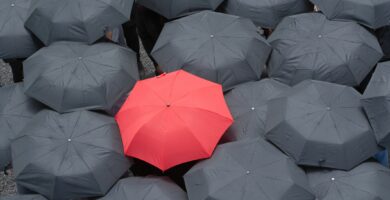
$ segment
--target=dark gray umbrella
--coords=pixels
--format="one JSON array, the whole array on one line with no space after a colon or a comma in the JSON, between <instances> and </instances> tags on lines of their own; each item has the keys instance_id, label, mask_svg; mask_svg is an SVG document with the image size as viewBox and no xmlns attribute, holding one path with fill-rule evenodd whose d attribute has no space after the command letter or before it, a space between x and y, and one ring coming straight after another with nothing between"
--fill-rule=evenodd
<instances>
[{"instance_id":1,"label":"dark gray umbrella","mask_svg":"<svg viewBox=\"0 0 390 200\"><path fill-rule=\"evenodd\" d=\"M24 62L25 86L26 94L38 100L59 112L66 112L85 109L96 109L110 111L120 99L130 91L135 83L139 78L136 55L130 50L111 43L99 43L90 46L85 44L73 42L58 42L47 47L43 48Z\"/></svg>"},{"instance_id":2,"label":"dark gray umbrella","mask_svg":"<svg viewBox=\"0 0 390 200\"><path fill-rule=\"evenodd\" d=\"M15 196L1 197L1 200L45 200L47 199L40 195L13 195Z\"/></svg>"},{"instance_id":3,"label":"dark gray umbrella","mask_svg":"<svg viewBox=\"0 0 390 200\"><path fill-rule=\"evenodd\" d=\"M390 192L389 188L390 182L390 170L376 162L366 162L349 171L330 170L320 169L307 171L310 183L316 194L318 200L385 200L390 199Z\"/></svg>"},{"instance_id":4,"label":"dark gray umbrella","mask_svg":"<svg viewBox=\"0 0 390 200\"><path fill-rule=\"evenodd\" d=\"M226 13L246 17L252 20L255 24L264 28L275 28L278 23L285 17L291 15L301 13L313 11L313 7L308 0L259 0L228 0L225 9Z\"/></svg>"},{"instance_id":5,"label":"dark gray umbrella","mask_svg":"<svg viewBox=\"0 0 390 200\"><path fill-rule=\"evenodd\" d=\"M362 100L362 104L368 116L368 118L374 131L377 140L379 144L385 147L390 148L390 98L390 62L379 63L364 93Z\"/></svg>"},{"instance_id":6,"label":"dark gray umbrella","mask_svg":"<svg viewBox=\"0 0 390 200\"><path fill-rule=\"evenodd\" d=\"M23 83L9 85L0 87L0 170L9 164L11 160L11 156L10 141L15 138L24 127L31 119L31 118L43 108L43 105L32 99L24 95L23 88Z\"/></svg>"},{"instance_id":7,"label":"dark gray umbrella","mask_svg":"<svg viewBox=\"0 0 390 200\"><path fill-rule=\"evenodd\" d=\"M270 37L269 41L274 49L272 53L268 67L269 76L287 84L294 85L305 79L312 79L331 82L351 86L358 86L375 65L382 57L382 50L376 38L364 28L353 22L328 21L325 16L319 13L307 13L284 18Z\"/></svg>"},{"instance_id":8,"label":"dark gray umbrella","mask_svg":"<svg viewBox=\"0 0 390 200\"><path fill-rule=\"evenodd\" d=\"M268 104L268 111L266 125L266 138L277 146L290 156L295 159L296 163L302 165L317 166L348 170L354 167L372 156L379 151L374 135L360 103L361 95L351 87L318 81L307 80L295 86L281 97L270 100Z\"/></svg>"},{"instance_id":9,"label":"dark gray umbrella","mask_svg":"<svg viewBox=\"0 0 390 200\"><path fill-rule=\"evenodd\" d=\"M257 29L250 20L231 15L208 11L204 11L197 14L192 15L166 24L152 52L152 55L164 71L171 72L179 69L183 69L189 72L209 80L222 84L225 90L229 89L236 84L260 79L262 70L271 50L270 46L264 38L257 33Z\"/></svg>"},{"instance_id":10,"label":"dark gray umbrella","mask_svg":"<svg viewBox=\"0 0 390 200\"><path fill-rule=\"evenodd\" d=\"M298 167L294 163L294 161L286 156L273 146L261 138L251 140L246 140L224 144L219 146L212 157L197 164L185 174L184 179L190 200L257 200L269 199L276 200L314 200L314 196L311 192L305 173Z\"/></svg>"},{"instance_id":11,"label":"dark gray umbrella","mask_svg":"<svg viewBox=\"0 0 390 200\"><path fill-rule=\"evenodd\" d=\"M24 24L27 17L28 17L30 8L36 0L1 0L0 3L0 59L21 58L25 58L29 56L35 52L39 48L39 44L31 34L25 29Z\"/></svg>"},{"instance_id":12,"label":"dark gray umbrella","mask_svg":"<svg viewBox=\"0 0 390 200\"><path fill-rule=\"evenodd\" d=\"M225 0L168 0L137 0L137 3L146 7L154 11L168 19L171 19L183 16L196 11L207 10L214 10Z\"/></svg>"},{"instance_id":13,"label":"dark gray umbrella","mask_svg":"<svg viewBox=\"0 0 390 200\"><path fill-rule=\"evenodd\" d=\"M120 180L110 191L106 196L99 200L124 200L128 199L135 200L186 200L187 196L185 192L177 185L167 178L163 177L132 177Z\"/></svg>"},{"instance_id":14,"label":"dark gray umbrella","mask_svg":"<svg viewBox=\"0 0 390 200\"><path fill-rule=\"evenodd\" d=\"M335 1L329 0L310 0L313 4L317 5L320 10L330 19L334 20L351 21L355 21L371 28L376 29L390 24L390 16L388 12L390 8L390 1L386 0L339 0Z\"/></svg>"},{"instance_id":15,"label":"dark gray umbrella","mask_svg":"<svg viewBox=\"0 0 390 200\"><path fill-rule=\"evenodd\" d=\"M271 99L277 97L281 93L287 90L290 87L271 79L264 79L257 82L249 82L237 86L225 95L225 99L234 118L234 123L227 131L223 137L222 141L234 141L248 138L252 138L265 135L265 125L267 109L267 102Z\"/></svg>"},{"instance_id":16,"label":"dark gray umbrella","mask_svg":"<svg viewBox=\"0 0 390 200\"><path fill-rule=\"evenodd\" d=\"M25 26L35 34L46 46L53 42L62 40L86 42L90 44L104 36L106 28L111 28L119 26L129 20L134 0L73 0L69 1L59 0L41 0L42 1L33 11L31 15L26 21Z\"/></svg>"},{"instance_id":17,"label":"dark gray umbrella","mask_svg":"<svg viewBox=\"0 0 390 200\"><path fill-rule=\"evenodd\" d=\"M128 158L124 156L121 138L116 122L113 118L100 114L88 111L81 111L64 114L60 114L54 111L44 110L39 113L28 123L19 136L12 143L12 154L14 171L18 185L35 192L41 194L50 199L78 199L84 197L103 196L125 172L129 169L130 165Z\"/></svg>"}]
</instances>

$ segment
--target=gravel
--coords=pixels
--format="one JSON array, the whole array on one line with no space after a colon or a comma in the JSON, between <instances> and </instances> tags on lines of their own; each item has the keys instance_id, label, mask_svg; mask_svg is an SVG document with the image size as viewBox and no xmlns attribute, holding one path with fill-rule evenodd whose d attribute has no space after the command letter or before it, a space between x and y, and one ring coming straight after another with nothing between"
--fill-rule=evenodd
<instances>
[{"instance_id":1,"label":"gravel","mask_svg":"<svg viewBox=\"0 0 390 200\"><path fill-rule=\"evenodd\" d=\"M16 194L16 186L13 174L11 169L6 171L8 175L7 176L4 172L0 172L0 197L4 196L8 196ZM143 77L150 77L154 76L154 68L153 63L146 53L143 47L141 42L140 41L141 45L140 53L141 61L145 69L145 74L142 74ZM5 63L0 59L0 86L1 86L13 83L12 77L12 73L11 69L9 65Z\"/></svg>"}]
</instances>

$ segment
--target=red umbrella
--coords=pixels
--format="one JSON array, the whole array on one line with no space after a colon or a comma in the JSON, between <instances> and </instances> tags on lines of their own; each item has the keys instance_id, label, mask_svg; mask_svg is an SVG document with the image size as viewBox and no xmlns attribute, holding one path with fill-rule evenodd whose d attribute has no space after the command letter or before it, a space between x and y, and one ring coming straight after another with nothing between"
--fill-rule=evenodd
<instances>
[{"instance_id":1,"label":"red umbrella","mask_svg":"<svg viewBox=\"0 0 390 200\"><path fill-rule=\"evenodd\" d=\"M181 70L150 79L137 82L125 103L116 116L117 121L121 132L124 148L126 155L143 160L155 166L164 171L179 164L199 159L210 157L215 147L223 134L233 121L232 117L224 99L221 85L208 81Z\"/></svg>"}]
</instances>

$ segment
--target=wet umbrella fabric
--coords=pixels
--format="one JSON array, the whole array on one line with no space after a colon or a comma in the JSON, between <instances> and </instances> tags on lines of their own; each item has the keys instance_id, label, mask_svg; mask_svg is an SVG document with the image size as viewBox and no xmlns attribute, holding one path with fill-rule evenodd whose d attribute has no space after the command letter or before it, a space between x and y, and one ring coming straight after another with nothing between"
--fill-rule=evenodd
<instances>
[{"instance_id":1,"label":"wet umbrella fabric","mask_svg":"<svg viewBox=\"0 0 390 200\"><path fill-rule=\"evenodd\" d=\"M187 200L187 196L185 192L178 186L170 180L164 177L131 177L120 180L110 191L106 196L99 200L120 200L118 199L144 200Z\"/></svg>"},{"instance_id":2,"label":"wet umbrella fabric","mask_svg":"<svg viewBox=\"0 0 390 200\"><path fill-rule=\"evenodd\" d=\"M0 88L0 170L7 166L11 161L11 149L10 144L12 139L14 139L35 114L39 112L43 107L40 103L25 95L23 91L23 84L19 83L19 84L8 85Z\"/></svg>"},{"instance_id":3,"label":"wet umbrella fabric","mask_svg":"<svg viewBox=\"0 0 390 200\"><path fill-rule=\"evenodd\" d=\"M200 162L187 172L184 177L188 195L190 200L204 200L208 199L219 200L235 200L239 199L244 200L264 199L281 200L315 200L314 196L311 191L304 171L294 164L294 161L282 153L272 145L260 138L253 140L248 140L229 143L218 146L212 158Z\"/></svg>"},{"instance_id":4,"label":"wet umbrella fabric","mask_svg":"<svg viewBox=\"0 0 390 200\"><path fill-rule=\"evenodd\" d=\"M362 101L361 101L365 111L366 112L371 125L372 126L378 143L385 147L390 148L390 132L389 130L390 126L389 122L390 118L390 99L389 101L390 93L390 62L379 63L363 95Z\"/></svg>"},{"instance_id":5,"label":"wet umbrella fabric","mask_svg":"<svg viewBox=\"0 0 390 200\"><path fill-rule=\"evenodd\" d=\"M271 99L276 97L287 90L290 87L271 79L264 79L257 82L252 82L241 84L237 86L225 95L225 99L234 118L234 122L224 135L222 141L226 142L258 137L264 137L265 131L265 125L267 110L267 102Z\"/></svg>"},{"instance_id":6,"label":"wet umbrella fabric","mask_svg":"<svg viewBox=\"0 0 390 200\"><path fill-rule=\"evenodd\" d=\"M130 50L111 43L99 43L92 46L75 42L59 42L53 44L48 47L43 48L24 62L25 86L26 94L49 106L59 112L66 112L89 109L96 110L103 110L111 113L112 109L116 107L121 98L129 92L139 78L136 56L134 52Z\"/></svg>"},{"instance_id":7,"label":"wet umbrella fabric","mask_svg":"<svg viewBox=\"0 0 390 200\"><path fill-rule=\"evenodd\" d=\"M269 28L273 29L284 17L300 13L308 12L312 11L313 7L308 1L304 0L271 0L267 1L249 0L228 0L226 4L225 9L226 13L248 18L252 20L255 24L263 28Z\"/></svg>"},{"instance_id":8,"label":"wet umbrella fabric","mask_svg":"<svg viewBox=\"0 0 390 200\"><path fill-rule=\"evenodd\" d=\"M233 120L223 96L221 85L213 83L188 73L182 70L137 82L123 106L115 117L121 131L123 145L126 155L140 159L164 171L176 165L191 161L210 157L215 147L225 131L232 124Z\"/></svg>"},{"instance_id":9,"label":"wet umbrella fabric","mask_svg":"<svg viewBox=\"0 0 390 200\"><path fill-rule=\"evenodd\" d=\"M362 0L340 0L336 1L322 0L310 0L313 4L317 5L321 12L325 14L328 18L332 20L351 21L355 21L359 23L369 27L375 29L385 26L390 25L390 15L387 13L390 8L390 0L376 0L372 1Z\"/></svg>"},{"instance_id":10,"label":"wet umbrella fabric","mask_svg":"<svg viewBox=\"0 0 390 200\"><path fill-rule=\"evenodd\" d=\"M29 14L31 6L38 0L1 0L0 3L0 59L26 58L32 54L37 51L40 46L39 42L34 38L30 32L25 29L24 24Z\"/></svg>"},{"instance_id":11,"label":"wet umbrella fabric","mask_svg":"<svg viewBox=\"0 0 390 200\"><path fill-rule=\"evenodd\" d=\"M379 151L374 134L360 102L361 96L357 91L350 87L324 82L308 80L295 86L289 91L279 98L272 99L268 104L268 111L266 125L266 138L269 140L294 159L297 164L303 165L325 167L347 170L351 169L372 156Z\"/></svg>"},{"instance_id":12,"label":"wet umbrella fabric","mask_svg":"<svg viewBox=\"0 0 390 200\"><path fill-rule=\"evenodd\" d=\"M347 200L383 200L390 199L390 190L387 188L390 183L390 170L376 162L366 162L349 171L329 170L324 169L310 170L308 172L309 181L318 199L319 200L334 200L338 199Z\"/></svg>"},{"instance_id":13,"label":"wet umbrella fabric","mask_svg":"<svg viewBox=\"0 0 390 200\"><path fill-rule=\"evenodd\" d=\"M2 197L1 200L45 200L47 199L40 195L13 195L15 196Z\"/></svg>"},{"instance_id":14,"label":"wet umbrella fabric","mask_svg":"<svg viewBox=\"0 0 390 200\"><path fill-rule=\"evenodd\" d=\"M172 19L184 16L197 11L206 10L216 10L218 7L224 0L183 0L179 1L175 0L138 0L137 3L146 7L152 10L168 19Z\"/></svg>"},{"instance_id":15,"label":"wet umbrella fabric","mask_svg":"<svg viewBox=\"0 0 390 200\"><path fill-rule=\"evenodd\" d=\"M158 63L163 71L171 72L176 70L181 69L211 81L222 84L225 91L232 88L235 85L246 82L260 80L262 70L271 50L270 46L266 40L258 34L257 29L250 20L231 15L206 11L201 12L166 24L152 52L152 55Z\"/></svg>"},{"instance_id":16,"label":"wet umbrella fabric","mask_svg":"<svg viewBox=\"0 0 390 200\"><path fill-rule=\"evenodd\" d=\"M57 0L41 0L42 2L33 10L31 15L26 21L25 26L30 30L47 46L56 41L76 41L91 44L103 37L107 28L112 28L117 27L129 20L134 0L73 0L69 1Z\"/></svg>"},{"instance_id":17,"label":"wet umbrella fabric","mask_svg":"<svg viewBox=\"0 0 390 200\"><path fill-rule=\"evenodd\" d=\"M13 164L16 181L18 185L34 192L41 194L50 199L79 199L85 197L103 196L130 167L129 159L124 156L119 131L114 119L108 116L88 111L82 111L62 114L49 110L44 110L37 114L31 122L24 128L19 136L12 143L12 152Z\"/></svg>"},{"instance_id":18,"label":"wet umbrella fabric","mask_svg":"<svg viewBox=\"0 0 390 200\"><path fill-rule=\"evenodd\" d=\"M268 72L270 77L289 85L294 85L306 79L311 79L324 81L351 86L358 86L381 58L383 55L381 48L376 38L363 27L353 22L330 21L323 15L319 13L308 13L285 17L268 40L274 49L271 55L268 67Z\"/></svg>"}]
</instances>

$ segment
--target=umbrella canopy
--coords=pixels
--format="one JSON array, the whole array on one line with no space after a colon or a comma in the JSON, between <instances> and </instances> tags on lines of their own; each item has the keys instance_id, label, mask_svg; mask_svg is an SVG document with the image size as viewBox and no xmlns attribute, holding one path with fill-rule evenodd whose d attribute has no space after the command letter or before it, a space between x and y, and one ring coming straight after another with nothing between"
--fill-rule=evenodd
<instances>
[{"instance_id":1,"label":"umbrella canopy","mask_svg":"<svg viewBox=\"0 0 390 200\"><path fill-rule=\"evenodd\" d=\"M136 200L187 200L187 195L182 189L167 178L159 177L131 177L124 179L120 180L110 191L106 196L99 200L123 200L127 199Z\"/></svg>"},{"instance_id":2,"label":"umbrella canopy","mask_svg":"<svg viewBox=\"0 0 390 200\"><path fill-rule=\"evenodd\" d=\"M289 91L279 98L275 98L268 103L268 111L266 125L266 138L272 142L295 160L297 164L304 165L325 167L348 170L369 158L379 151L372 130L363 110L360 102L361 96L357 91L350 87L324 82L307 80L295 86Z\"/></svg>"},{"instance_id":3,"label":"umbrella canopy","mask_svg":"<svg viewBox=\"0 0 390 200\"><path fill-rule=\"evenodd\" d=\"M12 154L14 171L18 185L34 192L41 194L50 199L79 199L83 197L103 196L125 172L129 169L130 165L128 158L124 157L119 131L114 119L108 116L88 111L81 111L64 114L60 114L54 111L48 110L44 110L37 114L26 126L19 135L12 143Z\"/></svg>"},{"instance_id":4,"label":"umbrella canopy","mask_svg":"<svg viewBox=\"0 0 390 200\"><path fill-rule=\"evenodd\" d=\"M206 79L222 84L224 90L230 89L232 86L249 81L255 81L260 79L262 70L271 50L270 46L264 38L257 33L257 29L251 21L240 17L207 11L205 11L192 15L166 24L152 52L152 55L164 71L170 72L178 69L182 69Z\"/></svg>"},{"instance_id":5,"label":"umbrella canopy","mask_svg":"<svg viewBox=\"0 0 390 200\"><path fill-rule=\"evenodd\" d=\"M23 83L9 85L0 87L0 170L7 166L11 161L11 152L10 141L15 138L24 127L31 119L34 115L40 111L43 107L41 104L23 94Z\"/></svg>"},{"instance_id":6,"label":"umbrella canopy","mask_svg":"<svg viewBox=\"0 0 390 200\"><path fill-rule=\"evenodd\" d=\"M99 43L91 46L85 44L73 42L60 42L52 44L48 47L43 48L24 62L25 86L26 94L49 106L59 112L66 112L89 109L110 111L121 98L129 92L139 78L136 56L134 52L130 50L111 43Z\"/></svg>"},{"instance_id":7,"label":"umbrella canopy","mask_svg":"<svg viewBox=\"0 0 390 200\"><path fill-rule=\"evenodd\" d=\"M330 19L334 20L349 21L355 21L371 28L376 29L390 24L390 16L388 12L390 8L390 1L388 0L340 0L336 1L322 0L310 0L313 4L317 5L320 10Z\"/></svg>"},{"instance_id":8,"label":"umbrella canopy","mask_svg":"<svg viewBox=\"0 0 390 200\"><path fill-rule=\"evenodd\" d=\"M30 7L38 0L1 0L0 3L0 59L23 58L29 57L32 54L38 49L40 45L32 35L25 29L24 24L29 14Z\"/></svg>"},{"instance_id":9,"label":"umbrella canopy","mask_svg":"<svg viewBox=\"0 0 390 200\"><path fill-rule=\"evenodd\" d=\"M358 86L375 65L382 57L382 50L376 38L364 28L353 22L343 22L327 20L325 16L319 13L308 13L287 17L283 20L269 38L269 41L274 49L271 56L268 67L269 76L277 80L287 84L294 85L306 79L311 79L331 82L351 86Z\"/></svg>"},{"instance_id":10,"label":"umbrella canopy","mask_svg":"<svg viewBox=\"0 0 390 200\"><path fill-rule=\"evenodd\" d=\"M388 187L390 183L390 170L376 162L366 162L349 171L329 170L321 169L313 170L309 170L308 173L309 180L311 185L314 190L318 200L340 200L338 199L347 200L381 200L390 199L390 191Z\"/></svg>"},{"instance_id":11,"label":"umbrella canopy","mask_svg":"<svg viewBox=\"0 0 390 200\"><path fill-rule=\"evenodd\" d=\"M47 199L40 195L15 195L13 196L5 197L1 197L2 200L45 200Z\"/></svg>"},{"instance_id":12,"label":"umbrella canopy","mask_svg":"<svg viewBox=\"0 0 390 200\"><path fill-rule=\"evenodd\" d=\"M385 26L387 27L384 27L375 31L376 35L381 46L384 54L384 59L389 60L390 58L390 26Z\"/></svg>"},{"instance_id":13,"label":"umbrella canopy","mask_svg":"<svg viewBox=\"0 0 390 200\"><path fill-rule=\"evenodd\" d=\"M119 26L129 20L134 0L69 0L65 1L61 0L41 0L42 2L35 8L30 16L26 21L25 26L30 30L47 46L56 41L74 41L85 42L91 44L96 41L104 35L106 29Z\"/></svg>"},{"instance_id":14,"label":"umbrella canopy","mask_svg":"<svg viewBox=\"0 0 390 200\"><path fill-rule=\"evenodd\" d=\"M121 132L124 147L126 155L138 158L151 164L164 171L176 165L195 160L210 157L216 145L227 128L232 124L233 120L223 97L221 86L190 74L184 71L180 70L175 72L167 74L157 77L137 82L125 103L116 116Z\"/></svg>"},{"instance_id":15,"label":"umbrella canopy","mask_svg":"<svg viewBox=\"0 0 390 200\"><path fill-rule=\"evenodd\" d=\"M255 24L264 28L275 28L276 26L284 17L300 13L309 12L313 10L313 6L306 0L269 0L265 1L253 0L228 0L225 9L226 13L240 16L248 18L252 20Z\"/></svg>"},{"instance_id":16,"label":"umbrella canopy","mask_svg":"<svg viewBox=\"0 0 390 200\"><path fill-rule=\"evenodd\" d=\"M390 148L390 123L389 125L390 116L390 62L379 63L363 95L362 101L361 101L376 136L378 143L385 147Z\"/></svg>"},{"instance_id":17,"label":"umbrella canopy","mask_svg":"<svg viewBox=\"0 0 390 200\"><path fill-rule=\"evenodd\" d=\"M239 199L244 200L266 199L279 200L314 200L314 196L311 192L305 173L298 167L294 163L294 161L286 156L270 144L260 138L253 140L248 140L229 143L219 146L216 150L212 158L203 161L195 165L184 177L188 195L190 200L235 200Z\"/></svg>"},{"instance_id":18,"label":"umbrella canopy","mask_svg":"<svg viewBox=\"0 0 390 200\"><path fill-rule=\"evenodd\" d=\"M218 8L218 7L224 0L183 0L178 1L176 0L137 0L137 3L146 7L165 17L165 18L170 19L181 17L188 14L198 11L205 10L214 10Z\"/></svg>"},{"instance_id":19,"label":"umbrella canopy","mask_svg":"<svg viewBox=\"0 0 390 200\"><path fill-rule=\"evenodd\" d=\"M276 97L280 94L288 89L290 87L271 79L263 79L262 81L245 83L237 86L225 95L226 101L234 118L234 122L223 137L223 141L233 141L261 136L264 136L265 132L265 125L267 109L267 102L271 99Z\"/></svg>"}]
</instances>

